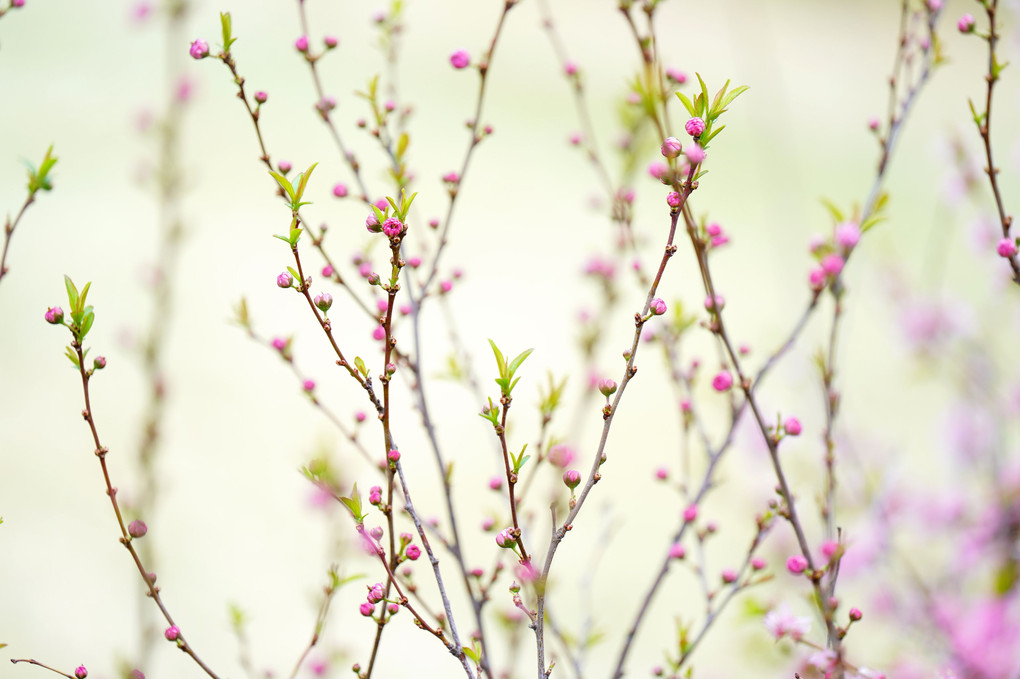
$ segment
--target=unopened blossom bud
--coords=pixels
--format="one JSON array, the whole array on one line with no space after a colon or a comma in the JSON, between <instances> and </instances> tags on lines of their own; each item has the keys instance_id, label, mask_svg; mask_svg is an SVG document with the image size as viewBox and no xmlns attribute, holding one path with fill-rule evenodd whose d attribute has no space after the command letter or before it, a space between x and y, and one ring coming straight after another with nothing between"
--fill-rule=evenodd
<instances>
[{"instance_id":1,"label":"unopened blossom bud","mask_svg":"<svg viewBox=\"0 0 1020 679\"><path fill-rule=\"evenodd\" d=\"M802 431L802 425L796 417L788 417L783 424L784 431L791 436L799 436Z\"/></svg>"},{"instance_id":2,"label":"unopened blossom bud","mask_svg":"<svg viewBox=\"0 0 1020 679\"><path fill-rule=\"evenodd\" d=\"M516 541L511 533L512 529L508 527L500 531L495 538L498 546L504 548L511 549L516 546Z\"/></svg>"},{"instance_id":3,"label":"unopened blossom bud","mask_svg":"<svg viewBox=\"0 0 1020 679\"><path fill-rule=\"evenodd\" d=\"M824 272L830 276L837 276L842 270L846 261L842 257L836 254L830 254L823 257L820 263Z\"/></svg>"},{"instance_id":4,"label":"unopened blossom bud","mask_svg":"<svg viewBox=\"0 0 1020 679\"><path fill-rule=\"evenodd\" d=\"M725 307L725 299L721 294L717 294L713 297L707 297L704 302L705 309L711 312L719 312Z\"/></svg>"},{"instance_id":5,"label":"unopened blossom bud","mask_svg":"<svg viewBox=\"0 0 1020 679\"><path fill-rule=\"evenodd\" d=\"M416 545L412 544L407 547L405 551L405 554L408 559L413 561L418 559L421 554L420 548Z\"/></svg>"},{"instance_id":6,"label":"unopened blossom bud","mask_svg":"<svg viewBox=\"0 0 1020 679\"><path fill-rule=\"evenodd\" d=\"M850 620L856 622L862 619L863 615L861 611L857 608L851 608L849 612L849 616Z\"/></svg>"},{"instance_id":7,"label":"unopened blossom bud","mask_svg":"<svg viewBox=\"0 0 1020 679\"><path fill-rule=\"evenodd\" d=\"M672 559L682 559L686 556L686 551L684 547L681 543L675 543L670 546L669 552L669 557Z\"/></svg>"},{"instance_id":8,"label":"unopened blossom bud","mask_svg":"<svg viewBox=\"0 0 1020 679\"><path fill-rule=\"evenodd\" d=\"M968 13L961 16L957 24L958 30L962 33L969 33L973 32L975 25L975 18L970 14Z\"/></svg>"},{"instance_id":9,"label":"unopened blossom bud","mask_svg":"<svg viewBox=\"0 0 1020 679\"><path fill-rule=\"evenodd\" d=\"M367 230L371 233L378 233L382 231L382 228L377 217L374 213L370 213L366 218L365 222Z\"/></svg>"},{"instance_id":10,"label":"unopened blossom bud","mask_svg":"<svg viewBox=\"0 0 1020 679\"><path fill-rule=\"evenodd\" d=\"M380 486L374 486L370 489L369 496L369 503L374 506L381 504L382 500L382 495Z\"/></svg>"},{"instance_id":11,"label":"unopened blossom bud","mask_svg":"<svg viewBox=\"0 0 1020 679\"><path fill-rule=\"evenodd\" d=\"M368 531L370 536L376 540L381 540L384 534L383 528L380 526L375 526Z\"/></svg>"},{"instance_id":12,"label":"unopened blossom bud","mask_svg":"<svg viewBox=\"0 0 1020 679\"><path fill-rule=\"evenodd\" d=\"M660 298L654 298L650 304L650 310L653 315L662 315L666 313L667 307L665 302Z\"/></svg>"},{"instance_id":13,"label":"unopened blossom bud","mask_svg":"<svg viewBox=\"0 0 1020 679\"><path fill-rule=\"evenodd\" d=\"M664 163L656 161L652 163L648 166L648 173L655 179L661 180L668 174L669 170L668 166Z\"/></svg>"},{"instance_id":14,"label":"unopened blossom bud","mask_svg":"<svg viewBox=\"0 0 1020 679\"><path fill-rule=\"evenodd\" d=\"M685 508L683 515L684 520L689 523L694 521L698 515L698 509L696 504L692 504Z\"/></svg>"},{"instance_id":15,"label":"unopened blossom bud","mask_svg":"<svg viewBox=\"0 0 1020 679\"><path fill-rule=\"evenodd\" d=\"M693 117L686 122L685 127L686 132L692 137L697 138L701 136L705 129L706 125L704 120L699 117Z\"/></svg>"},{"instance_id":16,"label":"unopened blossom bud","mask_svg":"<svg viewBox=\"0 0 1020 679\"><path fill-rule=\"evenodd\" d=\"M755 571L759 571L765 568L767 564L763 558L758 557L754 557L750 562L751 566Z\"/></svg>"},{"instance_id":17,"label":"unopened blossom bud","mask_svg":"<svg viewBox=\"0 0 1020 679\"><path fill-rule=\"evenodd\" d=\"M208 56L210 52L209 46L207 42L201 39L197 39L190 44L189 53L192 58L197 60L202 59Z\"/></svg>"},{"instance_id":18,"label":"unopened blossom bud","mask_svg":"<svg viewBox=\"0 0 1020 679\"><path fill-rule=\"evenodd\" d=\"M87 670L84 665L80 665L74 670L74 675L76 679L84 679L89 675Z\"/></svg>"},{"instance_id":19,"label":"unopened blossom bud","mask_svg":"<svg viewBox=\"0 0 1020 679\"><path fill-rule=\"evenodd\" d=\"M391 449L387 454L387 460L394 463L400 460L401 456L400 452L395 449Z\"/></svg>"},{"instance_id":20,"label":"unopened blossom bud","mask_svg":"<svg viewBox=\"0 0 1020 679\"><path fill-rule=\"evenodd\" d=\"M288 161L280 161L277 166L280 173L285 175L290 172L292 168L292 164Z\"/></svg>"},{"instance_id":21,"label":"unopened blossom bud","mask_svg":"<svg viewBox=\"0 0 1020 679\"><path fill-rule=\"evenodd\" d=\"M363 602L359 607L360 614L366 617L372 616L374 613L374 605L367 602Z\"/></svg>"},{"instance_id":22,"label":"unopened blossom bud","mask_svg":"<svg viewBox=\"0 0 1020 679\"><path fill-rule=\"evenodd\" d=\"M442 180L447 183L455 184L459 182L460 178L457 172L452 171L443 175Z\"/></svg>"},{"instance_id":23,"label":"unopened blossom bud","mask_svg":"<svg viewBox=\"0 0 1020 679\"><path fill-rule=\"evenodd\" d=\"M14 8L20 8L24 7L25 3L25 0L11 0L11 7Z\"/></svg>"},{"instance_id":24,"label":"unopened blossom bud","mask_svg":"<svg viewBox=\"0 0 1020 679\"><path fill-rule=\"evenodd\" d=\"M577 74L578 70L577 65L573 62L568 61L564 67L565 74L569 76L573 76Z\"/></svg>"},{"instance_id":25,"label":"unopened blossom bud","mask_svg":"<svg viewBox=\"0 0 1020 679\"><path fill-rule=\"evenodd\" d=\"M786 566L789 572L796 575L804 572L808 565L807 559L802 555L797 554L788 558Z\"/></svg>"},{"instance_id":26,"label":"unopened blossom bud","mask_svg":"<svg viewBox=\"0 0 1020 679\"><path fill-rule=\"evenodd\" d=\"M1015 240L1010 238L1003 238L998 242L996 250L999 255L1004 258L1012 258L1017 254L1018 250L1017 245Z\"/></svg>"},{"instance_id":27,"label":"unopened blossom bud","mask_svg":"<svg viewBox=\"0 0 1020 679\"><path fill-rule=\"evenodd\" d=\"M696 143L695 144L691 144L685 149L684 153L689 163L696 165L702 162L705 158L706 154L702 147Z\"/></svg>"},{"instance_id":28,"label":"unopened blossom bud","mask_svg":"<svg viewBox=\"0 0 1020 679\"><path fill-rule=\"evenodd\" d=\"M337 47L338 41L337 37L333 36L326 36L324 39L324 43L327 49L333 49Z\"/></svg>"},{"instance_id":29,"label":"unopened blossom bud","mask_svg":"<svg viewBox=\"0 0 1020 679\"><path fill-rule=\"evenodd\" d=\"M456 69L462 69L467 67L470 63L470 54L465 50L461 49L454 52L450 57L450 64Z\"/></svg>"},{"instance_id":30,"label":"unopened blossom bud","mask_svg":"<svg viewBox=\"0 0 1020 679\"><path fill-rule=\"evenodd\" d=\"M284 272L279 274L277 280L277 285L281 288L290 288L293 283L293 278L289 272Z\"/></svg>"},{"instance_id":31,"label":"unopened blossom bud","mask_svg":"<svg viewBox=\"0 0 1020 679\"><path fill-rule=\"evenodd\" d=\"M833 540L826 540L821 546L820 550L823 556L827 559L831 559L839 550L839 543Z\"/></svg>"},{"instance_id":32,"label":"unopened blossom bud","mask_svg":"<svg viewBox=\"0 0 1020 679\"><path fill-rule=\"evenodd\" d=\"M140 538L145 536L147 532L147 526L142 520L133 520L128 527L128 533L133 538Z\"/></svg>"},{"instance_id":33,"label":"unopened blossom bud","mask_svg":"<svg viewBox=\"0 0 1020 679\"><path fill-rule=\"evenodd\" d=\"M377 583L371 587L367 596L367 601L372 604L377 603L384 598L384 589L381 583Z\"/></svg>"},{"instance_id":34,"label":"unopened blossom bud","mask_svg":"<svg viewBox=\"0 0 1020 679\"><path fill-rule=\"evenodd\" d=\"M310 379L303 380L302 386L303 390L307 392L312 392L315 388L315 384L314 380Z\"/></svg>"},{"instance_id":35,"label":"unopened blossom bud","mask_svg":"<svg viewBox=\"0 0 1020 679\"><path fill-rule=\"evenodd\" d=\"M613 380L609 378L604 378L599 380L598 384L598 388L601 394L608 397L617 391L617 383Z\"/></svg>"},{"instance_id":36,"label":"unopened blossom bud","mask_svg":"<svg viewBox=\"0 0 1020 679\"><path fill-rule=\"evenodd\" d=\"M333 188L333 195L338 198L343 198L347 196L349 191L346 185L342 183L336 183Z\"/></svg>"},{"instance_id":37,"label":"unopened blossom bud","mask_svg":"<svg viewBox=\"0 0 1020 679\"><path fill-rule=\"evenodd\" d=\"M440 288L442 293L449 293L452 288L452 281L448 280L443 280L440 284Z\"/></svg>"},{"instance_id":38,"label":"unopened blossom bud","mask_svg":"<svg viewBox=\"0 0 1020 679\"><path fill-rule=\"evenodd\" d=\"M319 310L325 312L329 310L333 302L331 294L327 292L323 292L314 297L313 302Z\"/></svg>"},{"instance_id":39,"label":"unopened blossom bud","mask_svg":"<svg viewBox=\"0 0 1020 679\"><path fill-rule=\"evenodd\" d=\"M402 232L404 225L398 218L391 216L384 221L382 225L382 232L388 237L393 238L397 236Z\"/></svg>"},{"instance_id":40,"label":"unopened blossom bud","mask_svg":"<svg viewBox=\"0 0 1020 679\"><path fill-rule=\"evenodd\" d=\"M835 230L835 241L844 251L848 251L854 248L860 240L861 232L857 224L853 222L845 222L838 224Z\"/></svg>"},{"instance_id":41,"label":"unopened blossom bud","mask_svg":"<svg viewBox=\"0 0 1020 679\"><path fill-rule=\"evenodd\" d=\"M309 47L309 42L307 36L303 35L295 40L294 46L299 52L304 53L308 51Z\"/></svg>"},{"instance_id":42,"label":"unopened blossom bud","mask_svg":"<svg viewBox=\"0 0 1020 679\"><path fill-rule=\"evenodd\" d=\"M581 473L577 470L568 470L563 474L562 478L565 485L572 490L578 486L581 480Z\"/></svg>"},{"instance_id":43,"label":"unopened blossom bud","mask_svg":"<svg viewBox=\"0 0 1020 679\"><path fill-rule=\"evenodd\" d=\"M715 390L719 392L726 392L732 387L733 381L732 375L727 371L723 370L716 374L712 381L712 385Z\"/></svg>"},{"instance_id":44,"label":"unopened blossom bud","mask_svg":"<svg viewBox=\"0 0 1020 679\"><path fill-rule=\"evenodd\" d=\"M268 98L268 94L264 91L257 91L254 95L254 100L259 104L265 104Z\"/></svg>"},{"instance_id":45,"label":"unopened blossom bud","mask_svg":"<svg viewBox=\"0 0 1020 679\"><path fill-rule=\"evenodd\" d=\"M868 126L871 131L877 131L879 128L880 122L877 117L871 117L868 122Z\"/></svg>"},{"instance_id":46,"label":"unopened blossom bud","mask_svg":"<svg viewBox=\"0 0 1020 679\"><path fill-rule=\"evenodd\" d=\"M668 79L678 84L683 84L686 82L687 78L686 74L678 69L672 68L668 68L666 71L666 75Z\"/></svg>"},{"instance_id":47,"label":"unopened blossom bud","mask_svg":"<svg viewBox=\"0 0 1020 679\"><path fill-rule=\"evenodd\" d=\"M663 481L668 478L668 470L664 467L660 467L656 469L655 474L656 479Z\"/></svg>"},{"instance_id":48,"label":"unopened blossom bud","mask_svg":"<svg viewBox=\"0 0 1020 679\"><path fill-rule=\"evenodd\" d=\"M722 581L727 584L731 584L737 580L737 574L734 570L730 569L726 569L722 571L721 576Z\"/></svg>"},{"instance_id":49,"label":"unopened blossom bud","mask_svg":"<svg viewBox=\"0 0 1020 679\"><path fill-rule=\"evenodd\" d=\"M676 137L667 137L662 143L660 147L660 151L663 156L669 158L675 158L680 155L682 148L681 142Z\"/></svg>"},{"instance_id":50,"label":"unopened blossom bud","mask_svg":"<svg viewBox=\"0 0 1020 679\"><path fill-rule=\"evenodd\" d=\"M46 321L51 324L58 324L62 323L64 313L60 307L49 307L44 315Z\"/></svg>"},{"instance_id":51,"label":"unopened blossom bud","mask_svg":"<svg viewBox=\"0 0 1020 679\"><path fill-rule=\"evenodd\" d=\"M670 192L667 196L667 204L672 208L679 208L681 201L681 195L677 192Z\"/></svg>"},{"instance_id":52,"label":"unopened blossom bud","mask_svg":"<svg viewBox=\"0 0 1020 679\"><path fill-rule=\"evenodd\" d=\"M169 641L175 641L179 638L180 634L179 628L175 625L172 625L166 629L164 633L165 638Z\"/></svg>"},{"instance_id":53,"label":"unopened blossom bud","mask_svg":"<svg viewBox=\"0 0 1020 679\"><path fill-rule=\"evenodd\" d=\"M284 351L287 345L287 341L283 338L279 337L275 337L271 343L273 348L279 351Z\"/></svg>"},{"instance_id":54,"label":"unopened blossom bud","mask_svg":"<svg viewBox=\"0 0 1020 679\"><path fill-rule=\"evenodd\" d=\"M385 340L386 332L384 327L380 325L375 328L372 335L373 339L380 341Z\"/></svg>"},{"instance_id":55,"label":"unopened blossom bud","mask_svg":"<svg viewBox=\"0 0 1020 679\"><path fill-rule=\"evenodd\" d=\"M824 287L826 278L825 271L819 267L811 270L809 274L809 281L810 287L814 290L820 290Z\"/></svg>"}]
</instances>

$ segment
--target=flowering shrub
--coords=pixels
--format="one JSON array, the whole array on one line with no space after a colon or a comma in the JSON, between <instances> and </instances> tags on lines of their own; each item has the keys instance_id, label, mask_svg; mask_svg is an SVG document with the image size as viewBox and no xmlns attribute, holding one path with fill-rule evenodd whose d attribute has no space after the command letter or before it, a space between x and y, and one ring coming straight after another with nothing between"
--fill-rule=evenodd
<instances>
[{"instance_id":1,"label":"flowering shrub","mask_svg":"<svg viewBox=\"0 0 1020 679\"><path fill-rule=\"evenodd\" d=\"M994 0L953 22L941 0L905 0L882 14L893 66L863 73L872 90L814 93L810 81L755 71L778 44L754 45L752 58L723 68L710 7L693 17L683 3L620 0L598 32L580 31L574 8L518 0L465 5L467 31L455 35L398 0L350 25L303 0L290 10L291 35L273 21L262 44L252 7L214 13L178 0L161 9L136 4L130 25L159 34L170 52L162 108L139 124L156 138L156 159L143 174L155 193L157 252L140 287L123 270L106 277L99 262L142 259L143 237L118 224L94 251L42 215L17 231L48 228L45 265L9 246L26 209L75 155L75 145L29 169L26 201L6 226L0 281L8 356L23 336L46 348L45 357L19 357L4 380L20 404L0 431L5 450L32 449L5 484L12 563L32 563L9 606L25 630L4 641L17 671L100 676L407 676L725 676L752 671L807 678L1004 677L1020 673L1020 463L1015 430L1020 388L1009 354L1020 317L1009 312L1020 278L1017 238L1008 209L1016 168L994 162L1009 18ZM967 112L958 84L939 91L949 52L984 65L958 77L974 86L968 134L943 133L949 191L936 190L910 131L931 108ZM863 103L856 128L811 119L810 107L850 105ZM969 254L944 232L971 219L980 250ZM102 194L104 221L126 220L121 194ZM869 160L835 144L842 136L872 140ZM74 620L85 639L45 626L50 617ZM26 445L20 415L48 418ZM59 340L73 372L49 373ZM83 572L44 574L59 554ZM755 100L758 89L783 90L771 109ZM202 105L200 124L186 125L188 108ZM182 142L188 133L208 135L197 149ZM838 43L839 18L821 18ZM980 282L946 294L959 277ZM916 173L925 188L896 181ZM750 134L758 115L769 135ZM415 19L434 30L423 43ZM824 158L799 169L797 156ZM945 221L931 237L924 221Z\"/></svg>"}]
</instances>

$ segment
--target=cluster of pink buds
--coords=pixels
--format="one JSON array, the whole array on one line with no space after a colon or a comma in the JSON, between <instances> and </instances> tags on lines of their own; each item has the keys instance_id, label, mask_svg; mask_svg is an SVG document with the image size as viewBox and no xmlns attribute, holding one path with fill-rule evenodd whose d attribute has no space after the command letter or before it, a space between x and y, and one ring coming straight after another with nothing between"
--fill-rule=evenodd
<instances>
[{"instance_id":1,"label":"cluster of pink buds","mask_svg":"<svg viewBox=\"0 0 1020 679\"><path fill-rule=\"evenodd\" d=\"M708 224L705 228L706 235L710 238L709 243L712 248L717 248L729 243L729 238L722 228L720 224L713 222Z\"/></svg>"}]
</instances>

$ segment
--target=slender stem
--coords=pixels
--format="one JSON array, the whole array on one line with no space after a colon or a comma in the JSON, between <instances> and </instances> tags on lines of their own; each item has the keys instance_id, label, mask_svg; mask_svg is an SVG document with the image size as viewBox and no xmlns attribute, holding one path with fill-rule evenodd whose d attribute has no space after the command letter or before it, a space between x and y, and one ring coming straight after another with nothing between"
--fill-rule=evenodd
<instances>
[{"instance_id":1,"label":"slender stem","mask_svg":"<svg viewBox=\"0 0 1020 679\"><path fill-rule=\"evenodd\" d=\"M68 678L69 679L75 679L74 675L68 674L63 672L33 659L11 659L12 664L22 663L22 662L41 667L55 673Z\"/></svg>"},{"instance_id":2,"label":"slender stem","mask_svg":"<svg viewBox=\"0 0 1020 679\"><path fill-rule=\"evenodd\" d=\"M331 582L324 589L324 598L318 612L313 633L309 642L299 657L290 675L290 679L295 679L308 655L317 644L324 628L330 605L337 589L333 585L332 579L336 570L330 570Z\"/></svg>"},{"instance_id":3,"label":"slender stem","mask_svg":"<svg viewBox=\"0 0 1020 679\"><path fill-rule=\"evenodd\" d=\"M35 196L34 192L30 192L18 212L13 222L8 218L5 223L4 232L4 242L2 252L0 255L0 282L9 271L6 265L6 261L10 244L13 234L25 211L35 201Z\"/></svg>"}]
</instances>

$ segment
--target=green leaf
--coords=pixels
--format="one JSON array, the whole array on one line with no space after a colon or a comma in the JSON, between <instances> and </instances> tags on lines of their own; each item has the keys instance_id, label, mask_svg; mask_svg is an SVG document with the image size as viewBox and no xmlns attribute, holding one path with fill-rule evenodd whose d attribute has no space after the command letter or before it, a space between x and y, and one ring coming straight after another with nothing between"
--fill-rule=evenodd
<instances>
[{"instance_id":1,"label":"green leaf","mask_svg":"<svg viewBox=\"0 0 1020 679\"><path fill-rule=\"evenodd\" d=\"M77 308L79 296L76 286L70 278L66 275L64 276L65 286L67 291L70 310Z\"/></svg>"},{"instance_id":2,"label":"green leaf","mask_svg":"<svg viewBox=\"0 0 1020 679\"><path fill-rule=\"evenodd\" d=\"M750 88L747 86L739 86L724 97L722 101L720 113L726 109L730 103L736 99L735 98Z\"/></svg>"},{"instance_id":3,"label":"green leaf","mask_svg":"<svg viewBox=\"0 0 1020 679\"><path fill-rule=\"evenodd\" d=\"M290 239L289 237L277 234L274 234L273 237L277 238L286 243L289 245L290 243Z\"/></svg>"},{"instance_id":4,"label":"green leaf","mask_svg":"<svg viewBox=\"0 0 1020 679\"><path fill-rule=\"evenodd\" d=\"M79 341L83 340L93 325L95 316L90 307L88 307L89 310L85 313L79 334Z\"/></svg>"},{"instance_id":5,"label":"green leaf","mask_svg":"<svg viewBox=\"0 0 1020 679\"><path fill-rule=\"evenodd\" d=\"M501 352L496 345L493 340L489 339L490 346L492 347L497 363L501 378L506 377L506 362Z\"/></svg>"},{"instance_id":6,"label":"green leaf","mask_svg":"<svg viewBox=\"0 0 1020 679\"><path fill-rule=\"evenodd\" d=\"M235 632L240 632L243 628L247 620L247 616L241 608L237 604L229 603L228 608L231 625Z\"/></svg>"},{"instance_id":7,"label":"green leaf","mask_svg":"<svg viewBox=\"0 0 1020 679\"><path fill-rule=\"evenodd\" d=\"M533 352L533 349L528 349L517 356L510 364L508 369L509 375L513 375L526 358Z\"/></svg>"},{"instance_id":8,"label":"green leaf","mask_svg":"<svg viewBox=\"0 0 1020 679\"><path fill-rule=\"evenodd\" d=\"M729 78L722 88L718 91L713 99L711 109L713 113L718 114L716 109L720 108L720 103L725 95L730 82Z\"/></svg>"},{"instance_id":9,"label":"green leaf","mask_svg":"<svg viewBox=\"0 0 1020 679\"><path fill-rule=\"evenodd\" d=\"M404 220L414 200L417 195L417 192L413 193L408 199L406 196L406 192L402 189L402 200L401 219Z\"/></svg>"},{"instance_id":10,"label":"green leaf","mask_svg":"<svg viewBox=\"0 0 1020 679\"><path fill-rule=\"evenodd\" d=\"M682 93L678 91L676 95L679 99L691 117L696 117L697 114L694 105L688 97Z\"/></svg>"},{"instance_id":11,"label":"green leaf","mask_svg":"<svg viewBox=\"0 0 1020 679\"><path fill-rule=\"evenodd\" d=\"M862 234L865 233L878 224L886 219L884 216L878 215L872 215L863 222L860 226L860 230Z\"/></svg>"},{"instance_id":12,"label":"green leaf","mask_svg":"<svg viewBox=\"0 0 1020 679\"><path fill-rule=\"evenodd\" d=\"M822 198L821 202L825 208L829 211L832 216L837 223L845 221L842 211L832 202L826 198Z\"/></svg>"},{"instance_id":13,"label":"green leaf","mask_svg":"<svg viewBox=\"0 0 1020 679\"><path fill-rule=\"evenodd\" d=\"M363 360L360 356L355 356L355 364L357 369L364 377L368 378L368 371L366 366Z\"/></svg>"},{"instance_id":14,"label":"green leaf","mask_svg":"<svg viewBox=\"0 0 1020 679\"><path fill-rule=\"evenodd\" d=\"M80 292L78 303L79 305L79 310L83 310L84 308L87 295L90 288L91 282L87 282Z\"/></svg>"},{"instance_id":15,"label":"green leaf","mask_svg":"<svg viewBox=\"0 0 1020 679\"><path fill-rule=\"evenodd\" d=\"M308 181L313 171L318 163L313 163L307 170L299 175L298 180L298 185L295 191L297 201L299 201L302 197Z\"/></svg>"},{"instance_id":16,"label":"green leaf","mask_svg":"<svg viewBox=\"0 0 1020 679\"><path fill-rule=\"evenodd\" d=\"M709 94L707 86L699 74L695 73L701 86L701 93L698 100L698 110L700 116L705 117L704 113L708 106Z\"/></svg>"},{"instance_id":17,"label":"green leaf","mask_svg":"<svg viewBox=\"0 0 1020 679\"><path fill-rule=\"evenodd\" d=\"M361 502L360 495L358 492L356 483L355 483L350 497L341 497L340 500L351 513L359 524L363 523L364 515L361 509Z\"/></svg>"},{"instance_id":18,"label":"green leaf","mask_svg":"<svg viewBox=\"0 0 1020 679\"><path fill-rule=\"evenodd\" d=\"M719 127L713 129L709 134L705 136L702 142L702 148L707 147L708 143L718 135L726 126L721 124Z\"/></svg>"},{"instance_id":19,"label":"green leaf","mask_svg":"<svg viewBox=\"0 0 1020 679\"><path fill-rule=\"evenodd\" d=\"M461 648L465 656L471 659L476 666L480 664L480 659L478 654L474 650L466 646Z\"/></svg>"},{"instance_id":20,"label":"green leaf","mask_svg":"<svg viewBox=\"0 0 1020 679\"><path fill-rule=\"evenodd\" d=\"M409 143L409 135L405 132L400 135L398 141L396 151L396 155L399 159L404 155L408 147Z\"/></svg>"},{"instance_id":21,"label":"green leaf","mask_svg":"<svg viewBox=\"0 0 1020 679\"><path fill-rule=\"evenodd\" d=\"M290 181L283 175L270 169L269 172L278 183L281 188L286 192L292 204L296 202L294 188Z\"/></svg>"},{"instance_id":22,"label":"green leaf","mask_svg":"<svg viewBox=\"0 0 1020 679\"><path fill-rule=\"evenodd\" d=\"M232 23L231 14L228 12L220 12L221 24L221 30L224 50L228 52L231 46L236 39L232 38Z\"/></svg>"},{"instance_id":23,"label":"green leaf","mask_svg":"<svg viewBox=\"0 0 1020 679\"><path fill-rule=\"evenodd\" d=\"M76 369L80 368L77 354L69 347L65 347L65 354L71 362Z\"/></svg>"}]
</instances>

